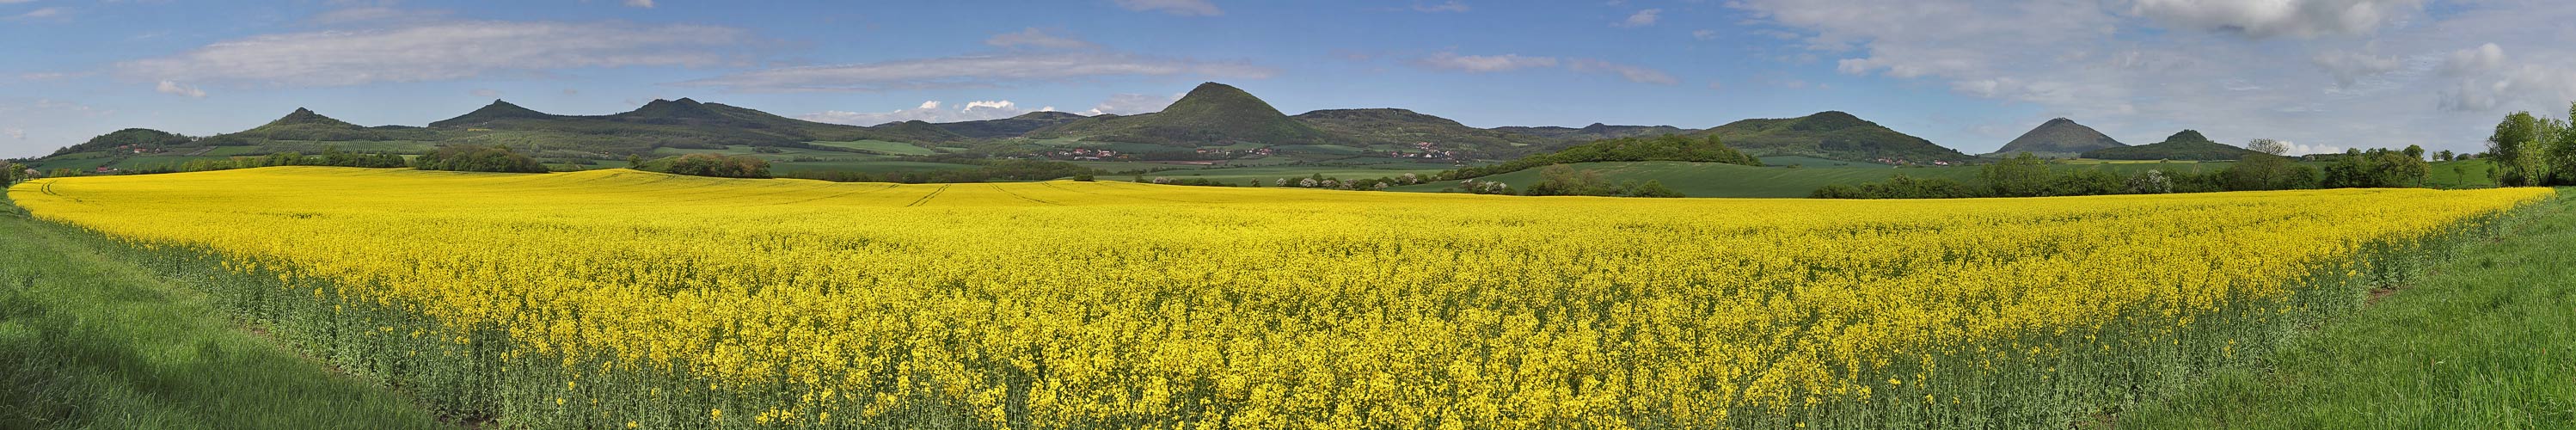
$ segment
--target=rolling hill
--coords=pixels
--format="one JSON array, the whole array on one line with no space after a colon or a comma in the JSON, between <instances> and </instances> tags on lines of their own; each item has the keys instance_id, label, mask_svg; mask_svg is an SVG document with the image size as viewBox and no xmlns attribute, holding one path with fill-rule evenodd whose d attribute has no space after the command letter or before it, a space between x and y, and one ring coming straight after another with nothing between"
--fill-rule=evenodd
<instances>
[{"instance_id":1,"label":"rolling hill","mask_svg":"<svg viewBox=\"0 0 2576 430\"><path fill-rule=\"evenodd\" d=\"M1431 143L1444 148L1456 148L1487 152L1507 152L1514 149L1563 146L1568 140L1470 127L1449 119L1404 109L1378 108L1374 109L1341 109L1312 111L1292 117L1325 132L1344 136L1361 145L1413 145L1419 143Z\"/></svg>"},{"instance_id":2,"label":"rolling hill","mask_svg":"<svg viewBox=\"0 0 2576 430\"><path fill-rule=\"evenodd\" d=\"M2144 145L2101 149L2082 153L2083 158L2117 160L2236 160L2258 152L2239 147L2218 143L2210 140L2195 130L2183 130L2158 143Z\"/></svg>"},{"instance_id":3,"label":"rolling hill","mask_svg":"<svg viewBox=\"0 0 2576 430\"><path fill-rule=\"evenodd\" d=\"M1573 141L1587 141L1627 137L1647 137L1671 134L1689 134L1700 130L1678 128L1673 126L1654 126L1608 125L1600 123L1595 123L1581 128L1573 128L1549 126L1528 127L1524 126L1513 126L1497 127L1490 130L1554 139Z\"/></svg>"},{"instance_id":4,"label":"rolling hill","mask_svg":"<svg viewBox=\"0 0 2576 430\"><path fill-rule=\"evenodd\" d=\"M1076 138L1087 141L1155 144L1186 148L1240 144L1283 145L1336 145L1352 142L1348 138L1325 132L1284 114L1260 99L1238 88L1209 81L1200 85L1160 112L1125 116L1096 116L1028 132L1028 137L1040 139Z\"/></svg>"},{"instance_id":5,"label":"rolling hill","mask_svg":"<svg viewBox=\"0 0 2576 430\"><path fill-rule=\"evenodd\" d=\"M1834 160L1869 162L1887 164L1944 164L1969 162L1974 158L1958 151L1937 145L1927 140L1902 133L1839 111L1827 111L1803 117L1780 119L1751 119L1734 122L1694 134L1718 136L1729 146L1756 156L1806 156Z\"/></svg>"},{"instance_id":6,"label":"rolling hill","mask_svg":"<svg viewBox=\"0 0 2576 430\"><path fill-rule=\"evenodd\" d=\"M948 132L968 138L983 139L1015 137L1023 135L1031 131L1084 119L1084 115L1055 111L1038 111L1002 119L940 123L933 124Z\"/></svg>"},{"instance_id":7,"label":"rolling hill","mask_svg":"<svg viewBox=\"0 0 2576 430\"><path fill-rule=\"evenodd\" d=\"M2076 158L2089 151L2129 146L2098 131L2065 118L2056 118L2046 122L2011 141L1995 152L1984 155L1990 157L2011 156L2025 151L2040 157L2053 158Z\"/></svg>"}]
</instances>

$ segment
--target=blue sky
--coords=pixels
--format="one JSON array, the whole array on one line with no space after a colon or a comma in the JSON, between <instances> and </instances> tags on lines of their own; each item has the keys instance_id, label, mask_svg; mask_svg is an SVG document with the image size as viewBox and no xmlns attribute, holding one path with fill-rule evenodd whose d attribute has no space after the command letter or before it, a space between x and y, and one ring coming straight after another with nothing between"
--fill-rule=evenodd
<instances>
[{"instance_id":1,"label":"blue sky","mask_svg":"<svg viewBox=\"0 0 2576 430\"><path fill-rule=\"evenodd\" d=\"M1202 80L1234 83L1292 114L1319 108L1402 107L1479 126L1621 124L1710 127L1736 120L1842 110L1968 153L1987 152L2051 117L2070 117L2134 145L2189 127L2226 142L2275 137L2312 151L2421 144L2434 149L2475 150L2498 115L2517 109L2561 115L2576 96L2576 47L2556 47L2576 38L2576 5L2543 0L2044 0L1380 1L1086 0L1046 2L733 2L612 0L514 2L314 1L271 4L146 1L0 0L0 133L0 157L39 155L114 129L143 126L199 136L247 129L302 106L355 123L418 125L464 113L497 98L558 114L608 114L657 98L689 97L817 120L868 125L891 120L971 121L1045 109L1073 112L1149 113Z\"/></svg>"}]
</instances>

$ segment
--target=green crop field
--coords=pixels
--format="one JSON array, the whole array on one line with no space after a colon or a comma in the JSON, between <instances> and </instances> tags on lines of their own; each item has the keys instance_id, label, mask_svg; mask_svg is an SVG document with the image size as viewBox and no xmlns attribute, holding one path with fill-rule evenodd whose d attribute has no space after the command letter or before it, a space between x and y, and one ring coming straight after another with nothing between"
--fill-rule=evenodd
<instances>
[{"instance_id":1,"label":"green crop field","mask_svg":"<svg viewBox=\"0 0 2576 430\"><path fill-rule=\"evenodd\" d=\"M978 166L956 164L910 161L878 160L854 160L801 162L795 161L772 161L771 172L775 174L785 174L810 171L841 171L879 173L932 171L973 169Z\"/></svg>"},{"instance_id":2,"label":"green crop field","mask_svg":"<svg viewBox=\"0 0 2576 430\"><path fill-rule=\"evenodd\" d=\"M937 153L937 151L906 143L874 140L862 140L858 141L836 142L808 142L808 144L851 149L870 152L893 155L929 155Z\"/></svg>"},{"instance_id":3,"label":"green crop field","mask_svg":"<svg viewBox=\"0 0 2576 430\"><path fill-rule=\"evenodd\" d=\"M1802 156L1774 156L1758 158L1767 166L1783 166L1796 165L1806 168L1891 168L1895 166L1874 163L1834 160Z\"/></svg>"},{"instance_id":4,"label":"green crop field","mask_svg":"<svg viewBox=\"0 0 2576 430\"><path fill-rule=\"evenodd\" d=\"M1324 176L1345 179L1370 179L1395 176L1411 173L1427 177L1446 169L1447 165L1406 163L1341 166L1307 165L1281 165L1154 172L1144 175L1148 178L1163 177L1178 179L1206 179L1241 185L1251 180L1261 180L1263 186L1271 186L1274 180L1282 178L1305 178L1320 174Z\"/></svg>"}]
</instances>

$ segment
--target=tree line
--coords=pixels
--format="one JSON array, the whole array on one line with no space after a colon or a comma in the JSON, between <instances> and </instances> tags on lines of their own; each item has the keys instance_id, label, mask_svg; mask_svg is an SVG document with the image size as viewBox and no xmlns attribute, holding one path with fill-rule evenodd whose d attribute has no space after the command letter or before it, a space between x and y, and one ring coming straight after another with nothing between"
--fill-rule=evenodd
<instances>
[{"instance_id":1,"label":"tree line","mask_svg":"<svg viewBox=\"0 0 2576 430\"><path fill-rule=\"evenodd\" d=\"M1884 181L1851 185L1836 184L1823 187L1810 194L1815 198L1868 199L1894 199L2073 196L2124 194L2149 194L2337 188L2381 188L2422 186L2431 169L2419 145L2402 150L2376 149L2346 151L2321 169L2297 163L2294 159L2269 153L2249 154L2223 170L2205 173L2150 170L2127 175L2096 169L2061 171L2051 168L2046 160L2024 153L1980 168L1975 184L1944 178L1916 178L1898 174ZM2252 147L2264 149L2260 142Z\"/></svg>"},{"instance_id":2,"label":"tree line","mask_svg":"<svg viewBox=\"0 0 2576 430\"><path fill-rule=\"evenodd\" d=\"M1641 161L1670 161L1711 162L1752 166L1763 166L1762 162L1758 159L1727 146L1715 135L1698 138L1675 135L1662 135L1653 137L1630 137L1606 139L1569 147L1555 152L1533 155L1496 165L1468 167L1445 171L1436 176L1434 180L1455 180L1488 176L1553 165L1588 162Z\"/></svg>"}]
</instances>

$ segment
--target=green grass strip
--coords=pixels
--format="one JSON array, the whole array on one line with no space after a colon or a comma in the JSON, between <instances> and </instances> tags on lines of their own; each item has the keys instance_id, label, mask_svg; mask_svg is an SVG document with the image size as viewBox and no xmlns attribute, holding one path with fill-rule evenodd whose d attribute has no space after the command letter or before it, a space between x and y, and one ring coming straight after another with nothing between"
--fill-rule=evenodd
<instances>
[{"instance_id":1,"label":"green grass strip","mask_svg":"<svg viewBox=\"0 0 2576 430\"><path fill-rule=\"evenodd\" d=\"M2500 236L2459 248L2447 261L2431 265L2426 273L2351 316L2331 321L2281 349L2263 365L2224 370L2192 388L2117 419L2119 429L2189 429L2470 428L2487 429L2576 428L2576 197L2576 189L2561 189L2561 198L2522 209L2504 220Z\"/></svg>"},{"instance_id":2,"label":"green grass strip","mask_svg":"<svg viewBox=\"0 0 2576 430\"><path fill-rule=\"evenodd\" d=\"M162 282L142 268L95 253L82 235L61 226L28 219L24 212L0 200L0 429L451 429L412 400L368 381L336 372L244 329L211 307L203 295Z\"/></svg>"}]
</instances>

